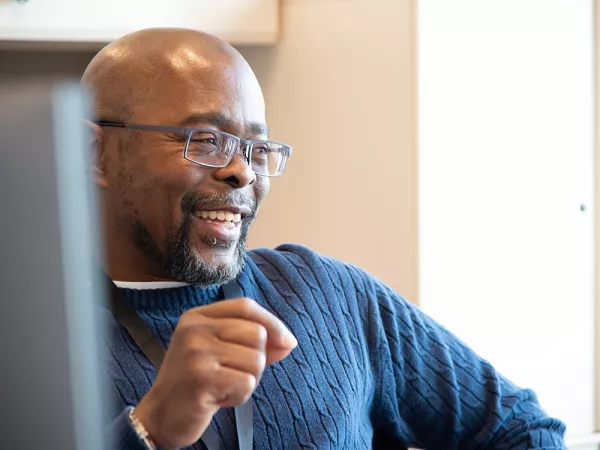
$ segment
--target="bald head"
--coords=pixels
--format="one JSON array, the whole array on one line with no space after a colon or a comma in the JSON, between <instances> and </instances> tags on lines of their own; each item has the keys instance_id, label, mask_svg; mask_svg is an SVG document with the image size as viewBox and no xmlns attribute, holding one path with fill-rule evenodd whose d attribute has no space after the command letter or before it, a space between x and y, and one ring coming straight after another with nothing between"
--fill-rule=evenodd
<instances>
[{"instance_id":1,"label":"bald head","mask_svg":"<svg viewBox=\"0 0 600 450\"><path fill-rule=\"evenodd\" d=\"M144 110L152 106L167 107L163 100L163 96L176 85L183 87L190 84L199 87L205 86L207 90L218 88L226 78L236 77L238 82L258 84L252 71L242 56L228 43L216 37L199 31L175 28L155 28L138 31L125 36L104 47L93 59L88 66L82 78L82 83L93 92L96 102L96 116L101 120L127 122L145 120ZM180 93L185 94L185 88Z\"/></svg>"}]
</instances>

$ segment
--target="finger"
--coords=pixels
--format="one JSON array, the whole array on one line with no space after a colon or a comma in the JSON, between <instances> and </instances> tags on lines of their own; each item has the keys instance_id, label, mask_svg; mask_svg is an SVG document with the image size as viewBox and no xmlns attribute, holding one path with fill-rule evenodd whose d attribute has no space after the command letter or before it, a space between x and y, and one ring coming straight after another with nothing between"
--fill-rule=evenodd
<instances>
[{"instance_id":1,"label":"finger","mask_svg":"<svg viewBox=\"0 0 600 450\"><path fill-rule=\"evenodd\" d=\"M268 344L267 339L267 330L261 325L247 320L237 319L218 319L219 323L219 327L217 331L217 337L224 342L237 343L255 349L259 349L266 353L266 365L270 365L283 359L292 351L294 347L288 347L282 348Z\"/></svg>"},{"instance_id":2,"label":"finger","mask_svg":"<svg viewBox=\"0 0 600 450\"><path fill-rule=\"evenodd\" d=\"M218 407L231 407L240 405L246 402L250 397L256 388L257 384L257 380L253 375L229 367L221 366L214 374L213 378L207 383L208 391Z\"/></svg>"},{"instance_id":3,"label":"finger","mask_svg":"<svg viewBox=\"0 0 600 450\"><path fill-rule=\"evenodd\" d=\"M293 351L294 347L285 349L279 348L271 348L267 344L266 357L266 364L267 366L280 361L289 355Z\"/></svg>"},{"instance_id":4,"label":"finger","mask_svg":"<svg viewBox=\"0 0 600 450\"><path fill-rule=\"evenodd\" d=\"M251 374L255 377L257 381L261 378L266 362L266 357L265 352L247 347L242 345L230 343L221 342L214 347L215 356L220 365L243 372Z\"/></svg>"},{"instance_id":5,"label":"finger","mask_svg":"<svg viewBox=\"0 0 600 450\"><path fill-rule=\"evenodd\" d=\"M239 298L241 299L226 300L209 305L197 308L193 311L208 317L217 318L239 318L249 320L261 324L267 331L268 340L270 345L284 349L294 349L299 343L281 320L265 309L253 300L246 298Z\"/></svg>"},{"instance_id":6,"label":"finger","mask_svg":"<svg viewBox=\"0 0 600 450\"><path fill-rule=\"evenodd\" d=\"M216 331L216 336L222 341L240 344L254 349L265 350L267 343L267 331L265 327L257 323L242 319L218 319L219 326Z\"/></svg>"}]
</instances>

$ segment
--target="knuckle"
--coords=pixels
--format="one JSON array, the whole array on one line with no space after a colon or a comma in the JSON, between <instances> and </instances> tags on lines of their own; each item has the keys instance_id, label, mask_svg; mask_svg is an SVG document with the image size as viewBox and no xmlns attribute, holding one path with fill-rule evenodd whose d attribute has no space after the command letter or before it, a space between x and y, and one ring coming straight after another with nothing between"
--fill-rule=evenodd
<instances>
[{"instance_id":1,"label":"knuckle","mask_svg":"<svg viewBox=\"0 0 600 450\"><path fill-rule=\"evenodd\" d=\"M259 352L261 351L257 352L254 358L254 361L256 369L257 374L258 374L262 373L266 365L266 356L265 352Z\"/></svg>"},{"instance_id":2,"label":"knuckle","mask_svg":"<svg viewBox=\"0 0 600 450\"><path fill-rule=\"evenodd\" d=\"M229 386L224 391L226 402L232 405L239 405L245 403L250 398L256 387L257 383L256 378L250 374L246 374L242 376L236 377L235 383Z\"/></svg>"},{"instance_id":3,"label":"knuckle","mask_svg":"<svg viewBox=\"0 0 600 450\"><path fill-rule=\"evenodd\" d=\"M211 354L210 349L200 343L195 342L191 344L186 348L189 360L196 364L205 364L208 359L210 359Z\"/></svg>"},{"instance_id":4,"label":"knuckle","mask_svg":"<svg viewBox=\"0 0 600 450\"><path fill-rule=\"evenodd\" d=\"M190 325L195 323L195 321L196 315L191 312L193 310L190 310L183 312L180 316L177 323L177 328L184 328Z\"/></svg>"},{"instance_id":5,"label":"knuckle","mask_svg":"<svg viewBox=\"0 0 600 450\"><path fill-rule=\"evenodd\" d=\"M177 335L182 345L193 348L197 346L198 341L206 339L208 335L215 333L215 326L212 321L197 317L193 317L179 322L176 328Z\"/></svg>"},{"instance_id":6,"label":"knuckle","mask_svg":"<svg viewBox=\"0 0 600 450\"><path fill-rule=\"evenodd\" d=\"M251 374L244 374L241 378L239 385L239 392L240 396L246 399L251 396L257 385L257 380L255 376Z\"/></svg>"},{"instance_id":7,"label":"knuckle","mask_svg":"<svg viewBox=\"0 0 600 450\"><path fill-rule=\"evenodd\" d=\"M198 356L188 364L188 373L197 380L198 384L200 385L204 384L204 381L212 377L218 371L219 367L218 363L212 358L208 358L200 356Z\"/></svg>"},{"instance_id":8,"label":"knuckle","mask_svg":"<svg viewBox=\"0 0 600 450\"><path fill-rule=\"evenodd\" d=\"M212 392L219 401L224 403L228 406L236 406L244 403L250 398L256 387L257 383L257 378L251 374L246 374L242 375L237 375L233 378L229 377L222 379L216 378L212 388L208 390Z\"/></svg>"},{"instance_id":9,"label":"knuckle","mask_svg":"<svg viewBox=\"0 0 600 450\"><path fill-rule=\"evenodd\" d=\"M266 329L263 325L257 324L255 327L255 341L258 346L263 347L266 345L267 341L268 334Z\"/></svg>"},{"instance_id":10,"label":"knuckle","mask_svg":"<svg viewBox=\"0 0 600 450\"><path fill-rule=\"evenodd\" d=\"M247 393L249 394L242 394L238 396L238 399L236 403L239 405L246 403L251 396L252 394L252 392Z\"/></svg>"},{"instance_id":11,"label":"knuckle","mask_svg":"<svg viewBox=\"0 0 600 450\"><path fill-rule=\"evenodd\" d=\"M190 315L185 315L188 313L184 313L179 319L176 326L175 332L181 334L185 334L190 332L196 325L196 320Z\"/></svg>"},{"instance_id":12,"label":"knuckle","mask_svg":"<svg viewBox=\"0 0 600 450\"><path fill-rule=\"evenodd\" d=\"M245 297L238 300L240 310L244 313L249 313L254 310L256 309L256 305L257 305L256 301L246 297Z\"/></svg>"},{"instance_id":13,"label":"knuckle","mask_svg":"<svg viewBox=\"0 0 600 450\"><path fill-rule=\"evenodd\" d=\"M177 321L175 329L173 333L174 336L178 336L184 334L188 328L190 322L189 317L185 317L185 312Z\"/></svg>"},{"instance_id":14,"label":"knuckle","mask_svg":"<svg viewBox=\"0 0 600 450\"><path fill-rule=\"evenodd\" d=\"M179 336L179 344L186 353L195 353L199 347L197 342L198 338L197 334L193 332L193 328L189 328L183 329Z\"/></svg>"}]
</instances>

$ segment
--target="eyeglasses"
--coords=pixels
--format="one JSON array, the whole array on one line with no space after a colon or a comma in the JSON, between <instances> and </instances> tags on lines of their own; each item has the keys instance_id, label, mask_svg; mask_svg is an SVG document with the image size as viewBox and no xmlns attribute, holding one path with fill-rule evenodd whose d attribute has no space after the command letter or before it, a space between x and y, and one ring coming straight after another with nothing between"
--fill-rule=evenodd
<instances>
[{"instance_id":1,"label":"eyeglasses","mask_svg":"<svg viewBox=\"0 0 600 450\"><path fill-rule=\"evenodd\" d=\"M225 132L201 128L190 128L126 124L115 122L95 122L102 127L114 127L156 131L172 134L175 139L179 139L184 147L184 159L202 166L217 168L223 168L229 165L237 153L242 149L241 153L254 172L261 176L276 177L282 175L288 159L292 152L292 147L282 143L266 140L246 140Z\"/></svg>"}]
</instances>

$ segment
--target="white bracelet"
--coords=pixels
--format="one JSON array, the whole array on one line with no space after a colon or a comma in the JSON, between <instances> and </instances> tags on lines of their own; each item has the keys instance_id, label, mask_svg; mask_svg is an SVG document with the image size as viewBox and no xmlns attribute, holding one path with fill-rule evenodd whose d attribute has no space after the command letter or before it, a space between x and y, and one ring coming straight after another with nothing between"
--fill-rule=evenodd
<instances>
[{"instance_id":1,"label":"white bracelet","mask_svg":"<svg viewBox=\"0 0 600 450\"><path fill-rule=\"evenodd\" d=\"M149 438L148 433L144 426L141 423L135 414L135 410L133 407L129 412L129 419L132 427L142 442L148 450L157 450L157 448L153 441Z\"/></svg>"}]
</instances>

